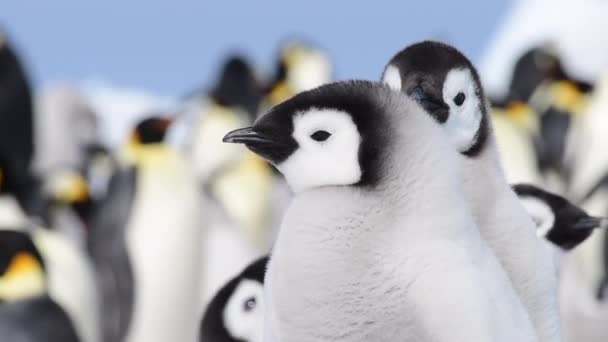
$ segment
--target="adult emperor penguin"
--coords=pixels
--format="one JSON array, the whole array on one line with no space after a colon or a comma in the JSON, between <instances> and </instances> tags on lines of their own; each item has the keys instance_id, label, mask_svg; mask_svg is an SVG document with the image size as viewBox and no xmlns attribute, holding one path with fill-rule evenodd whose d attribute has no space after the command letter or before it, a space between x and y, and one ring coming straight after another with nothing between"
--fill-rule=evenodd
<instances>
[{"instance_id":1,"label":"adult emperor penguin","mask_svg":"<svg viewBox=\"0 0 608 342\"><path fill-rule=\"evenodd\" d=\"M281 47L276 65L275 75L267 87L264 102L261 109L267 109L287 99L300 92L312 89L326 83L330 82L332 78L332 67L331 62L325 51L320 48L301 40L291 39L284 42Z\"/></svg>"},{"instance_id":2,"label":"adult emperor penguin","mask_svg":"<svg viewBox=\"0 0 608 342\"><path fill-rule=\"evenodd\" d=\"M29 225L25 220L21 226L9 227L3 224L0 230L0 254L2 273L0 277L0 333L3 338L12 337L11 341L65 341L100 342L98 323L98 300L91 267L85 254L69 240L58 233L47 229Z\"/></svg>"},{"instance_id":3,"label":"adult emperor penguin","mask_svg":"<svg viewBox=\"0 0 608 342\"><path fill-rule=\"evenodd\" d=\"M548 192L538 187L528 184L514 184L513 188L525 207L532 217L537 226L537 234L541 237L545 238L556 246L564 250L571 250L587 239L592 234L595 229L605 229L608 225L608 218L590 216L581 208L575 205L562 196Z\"/></svg>"},{"instance_id":4,"label":"adult emperor penguin","mask_svg":"<svg viewBox=\"0 0 608 342\"><path fill-rule=\"evenodd\" d=\"M202 318L199 337L199 342L262 342L264 304L263 291L264 278L269 257L263 256L250 264L240 273L224 285L215 295L208 305Z\"/></svg>"},{"instance_id":5,"label":"adult emperor penguin","mask_svg":"<svg viewBox=\"0 0 608 342\"><path fill-rule=\"evenodd\" d=\"M217 80L207 94L206 103L200 103L196 108L192 132L189 136L189 147L186 153L195 171L199 188L209 207L206 219L208 230L203 242L206 247L202 266L205 272L202 300L205 304L218 289L252 261L267 251L274 238L274 230L271 224L271 218L281 203L274 200L273 196L277 186L278 177L267 162L250 152L221 142L226 132L252 123L255 119L262 94L260 85L253 69L244 57L235 55L226 59L218 74Z\"/></svg>"},{"instance_id":6,"label":"adult emperor penguin","mask_svg":"<svg viewBox=\"0 0 608 342\"><path fill-rule=\"evenodd\" d=\"M560 331L557 288L554 260L548 250L541 245L542 241L535 236L534 223L505 179L492 132L486 101L477 71L469 60L459 50L442 43L426 41L407 47L395 55L385 68L382 79L392 88L401 91L420 104L435 121L441 124L453 146L459 151L463 169L463 179L466 196L482 235L493 250L508 274L517 293L530 314L540 341L560 341Z\"/></svg>"},{"instance_id":7,"label":"adult emperor penguin","mask_svg":"<svg viewBox=\"0 0 608 342\"><path fill-rule=\"evenodd\" d=\"M81 341L68 314L48 293L45 265L41 254L36 247L29 233L24 231L10 230L0 230L0 334L3 340L10 341L33 342L77 342Z\"/></svg>"},{"instance_id":8,"label":"adult emperor penguin","mask_svg":"<svg viewBox=\"0 0 608 342\"><path fill-rule=\"evenodd\" d=\"M231 131L223 141L245 144L249 149L273 163L285 177L295 196L285 216L272 252L265 280L264 341L536 341L529 318L511 286L505 272L481 237L463 197L457 155L440 127L413 101L381 84L364 81L351 81L331 84L298 94L259 118L252 127Z\"/></svg>"},{"instance_id":9,"label":"adult emperor penguin","mask_svg":"<svg viewBox=\"0 0 608 342\"><path fill-rule=\"evenodd\" d=\"M198 327L196 316L200 313L199 294L202 229L199 219L201 208L195 180L187 164L179 155L163 142L170 120L151 116L138 124L124 153L128 166L119 172L111 182L109 196L97 214L97 222L91 229L89 248L99 272L99 285L102 292L103 328L106 340L119 341L195 341Z\"/></svg>"}]
</instances>

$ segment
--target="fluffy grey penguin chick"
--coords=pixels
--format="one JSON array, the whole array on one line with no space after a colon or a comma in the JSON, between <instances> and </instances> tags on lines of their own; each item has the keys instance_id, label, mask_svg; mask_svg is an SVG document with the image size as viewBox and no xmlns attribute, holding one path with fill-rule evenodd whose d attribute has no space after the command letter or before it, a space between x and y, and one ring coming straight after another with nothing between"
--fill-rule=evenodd
<instances>
[{"instance_id":1,"label":"fluffy grey penguin chick","mask_svg":"<svg viewBox=\"0 0 608 342\"><path fill-rule=\"evenodd\" d=\"M245 144L249 149L273 163L283 174L295 193L273 248L265 280L265 298L264 341L537 341L530 320L498 261L482 239L464 198L458 156L438 123L425 113L415 102L380 84L364 81L350 81L330 84L302 93L275 107L256 121L253 127L231 131L223 141Z\"/></svg>"}]
</instances>

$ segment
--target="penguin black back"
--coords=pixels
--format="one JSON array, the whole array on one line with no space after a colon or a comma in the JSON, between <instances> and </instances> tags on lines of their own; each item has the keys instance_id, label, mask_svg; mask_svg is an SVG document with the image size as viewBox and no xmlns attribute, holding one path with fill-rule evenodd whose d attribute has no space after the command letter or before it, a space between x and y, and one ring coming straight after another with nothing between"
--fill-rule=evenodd
<instances>
[{"instance_id":1,"label":"penguin black back","mask_svg":"<svg viewBox=\"0 0 608 342\"><path fill-rule=\"evenodd\" d=\"M34 151L33 130L33 105L30 85L22 65L17 55L7 41L0 39L0 167L2 167L2 192L7 192L15 195L24 209L28 210L30 206L32 188L36 186L30 171L30 165Z\"/></svg>"},{"instance_id":2,"label":"penguin black back","mask_svg":"<svg viewBox=\"0 0 608 342\"><path fill-rule=\"evenodd\" d=\"M565 172L565 166L563 161L566 150L566 139L572 120L570 114L554 107L549 107L547 111L540 116L540 125L541 127L540 136L535 143L539 171L544 172L551 168L560 172ZM564 178L567 178L567 174L563 174Z\"/></svg>"},{"instance_id":3,"label":"penguin black back","mask_svg":"<svg viewBox=\"0 0 608 342\"><path fill-rule=\"evenodd\" d=\"M134 277L126 245L125 229L128 223L135 194L136 172L135 167L124 170L120 170L115 173L110 181L107 195L96 211L90 231L88 242L88 248L97 272L98 287L101 293L102 333L105 341L122 341L128 329L133 312L134 298Z\"/></svg>"},{"instance_id":4,"label":"penguin black back","mask_svg":"<svg viewBox=\"0 0 608 342\"><path fill-rule=\"evenodd\" d=\"M18 342L81 342L77 336L76 332L70 319L64 310L51 299L47 296L40 297L13 302L0 305L0 335L3 341Z\"/></svg>"},{"instance_id":5,"label":"penguin black back","mask_svg":"<svg viewBox=\"0 0 608 342\"><path fill-rule=\"evenodd\" d=\"M208 305L203 316L201 323L199 339L200 342L249 342L233 337L229 332L224 321L224 309L231 296L241 281L245 279L249 279L263 284L263 282L269 258L268 256L264 256L250 264L245 270L231 280L223 287L216 294Z\"/></svg>"}]
</instances>

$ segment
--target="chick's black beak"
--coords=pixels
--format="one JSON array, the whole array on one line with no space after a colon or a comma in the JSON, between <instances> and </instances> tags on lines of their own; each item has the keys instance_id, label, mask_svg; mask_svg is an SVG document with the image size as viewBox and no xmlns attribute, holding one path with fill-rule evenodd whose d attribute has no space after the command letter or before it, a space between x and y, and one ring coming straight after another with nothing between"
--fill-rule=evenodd
<instances>
[{"instance_id":1,"label":"chick's black beak","mask_svg":"<svg viewBox=\"0 0 608 342\"><path fill-rule=\"evenodd\" d=\"M587 217L585 218L579 219L575 224L574 222L573 228L577 230L590 230L598 228L604 228L608 225L608 221L606 218L592 217Z\"/></svg>"},{"instance_id":2,"label":"chick's black beak","mask_svg":"<svg viewBox=\"0 0 608 342\"><path fill-rule=\"evenodd\" d=\"M236 143L243 144L254 153L276 165L288 158L297 147L297 143L290 137L283 137L279 134L263 133L257 131L252 127L248 127L232 131L225 135L222 141L226 143Z\"/></svg>"},{"instance_id":3,"label":"chick's black beak","mask_svg":"<svg viewBox=\"0 0 608 342\"><path fill-rule=\"evenodd\" d=\"M247 127L245 128L237 129L230 132L226 134L222 140L223 142L228 143L252 144L271 144L273 140L253 130L253 127Z\"/></svg>"}]
</instances>

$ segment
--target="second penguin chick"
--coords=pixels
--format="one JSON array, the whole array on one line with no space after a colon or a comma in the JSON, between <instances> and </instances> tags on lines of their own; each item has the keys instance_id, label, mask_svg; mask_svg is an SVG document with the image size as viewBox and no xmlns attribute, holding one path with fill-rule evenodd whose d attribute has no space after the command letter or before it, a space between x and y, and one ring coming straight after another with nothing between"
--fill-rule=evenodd
<instances>
[{"instance_id":1,"label":"second penguin chick","mask_svg":"<svg viewBox=\"0 0 608 342\"><path fill-rule=\"evenodd\" d=\"M535 226L505 178L492 129L492 123L480 78L474 66L467 57L454 47L439 42L425 41L407 47L395 55L385 68L383 79L391 88L400 91L420 104L431 117L442 126L454 149L460 152L459 160L463 169L462 180L465 196L481 235L493 251L506 271L518 295L531 317L541 342L561 342L560 320L558 306L558 280L555 271L555 261L550 251L542 247L542 242L534 234Z\"/></svg>"}]
</instances>

